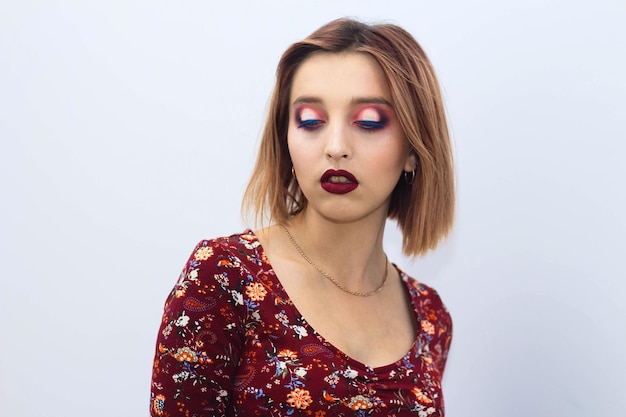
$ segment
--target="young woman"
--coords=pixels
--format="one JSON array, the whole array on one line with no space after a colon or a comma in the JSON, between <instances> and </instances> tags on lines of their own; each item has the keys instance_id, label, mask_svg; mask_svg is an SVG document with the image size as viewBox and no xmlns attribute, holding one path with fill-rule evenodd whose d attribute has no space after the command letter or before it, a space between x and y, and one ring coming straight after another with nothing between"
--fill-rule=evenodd
<instances>
[{"instance_id":1,"label":"young woman","mask_svg":"<svg viewBox=\"0 0 626 417\"><path fill-rule=\"evenodd\" d=\"M396 219L402 231L404 252L411 257L435 248L453 225L454 187L451 152L440 90L431 63L411 35L395 25L368 25L343 18L323 26L308 38L291 46L280 59L276 84L256 166L244 197L244 206L270 227L198 243L166 303L158 339L152 380L151 415L156 416L272 415L343 416L443 416L441 380L451 339L451 319L435 290L407 276L387 259L382 243L386 218Z\"/></svg>"}]
</instances>

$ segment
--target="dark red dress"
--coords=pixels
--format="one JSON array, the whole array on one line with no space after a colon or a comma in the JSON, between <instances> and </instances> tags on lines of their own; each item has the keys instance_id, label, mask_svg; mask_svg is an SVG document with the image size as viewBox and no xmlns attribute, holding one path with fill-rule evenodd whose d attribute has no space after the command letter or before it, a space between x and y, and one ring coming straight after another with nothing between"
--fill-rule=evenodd
<instances>
[{"instance_id":1,"label":"dark red dress","mask_svg":"<svg viewBox=\"0 0 626 417\"><path fill-rule=\"evenodd\" d=\"M410 351L396 363L373 368L352 359L332 345L310 327L292 303L273 271L256 236L248 230L242 234L202 241L196 247L166 303L158 338L152 378L150 411L152 416L380 416L408 416L431 417L444 415L441 381L451 337L452 324L449 314L435 291L400 272L414 306L419 332Z\"/></svg>"}]
</instances>

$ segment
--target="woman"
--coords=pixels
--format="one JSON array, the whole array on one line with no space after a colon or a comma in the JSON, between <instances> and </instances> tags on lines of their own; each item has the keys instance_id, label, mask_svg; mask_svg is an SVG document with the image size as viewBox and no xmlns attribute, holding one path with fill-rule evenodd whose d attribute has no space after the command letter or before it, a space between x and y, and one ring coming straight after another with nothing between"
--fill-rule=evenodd
<instances>
[{"instance_id":1,"label":"woman","mask_svg":"<svg viewBox=\"0 0 626 417\"><path fill-rule=\"evenodd\" d=\"M434 290L408 276L388 261L382 246L386 218L396 219L402 231L404 252L411 257L433 249L452 227L454 192L451 152L439 86L427 57L411 35L395 25L368 25L342 18L325 25L303 41L293 44L280 59L276 84L256 166L244 197L244 208L251 208L259 220L270 220L270 227L198 243L166 303L154 364L151 411L153 416L269 415L346 415L443 416L441 381L451 337L451 318Z\"/></svg>"}]
</instances>

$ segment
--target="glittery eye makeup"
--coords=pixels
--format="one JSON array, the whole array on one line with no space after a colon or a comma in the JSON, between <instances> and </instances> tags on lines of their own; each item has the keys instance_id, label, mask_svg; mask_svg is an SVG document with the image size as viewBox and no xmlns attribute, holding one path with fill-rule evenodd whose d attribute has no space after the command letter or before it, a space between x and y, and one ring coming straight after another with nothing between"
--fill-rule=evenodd
<instances>
[{"instance_id":1,"label":"glittery eye makeup","mask_svg":"<svg viewBox=\"0 0 626 417\"><path fill-rule=\"evenodd\" d=\"M360 109L356 112L351 123L365 130L374 131L383 129L389 124L389 118L386 111L374 106L368 106Z\"/></svg>"},{"instance_id":2,"label":"glittery eye makeup","mask_svg":"<svg viewBox=\"0 0 626 417\"><path fill-rule=\"evenodd\" d=\"M297 127L306 130L313 130L319 127L325 123L325 118L323 114L316 109L308 105L298 105L294 110L294 114L295 120Z\"/></svg>"}]
</instances>

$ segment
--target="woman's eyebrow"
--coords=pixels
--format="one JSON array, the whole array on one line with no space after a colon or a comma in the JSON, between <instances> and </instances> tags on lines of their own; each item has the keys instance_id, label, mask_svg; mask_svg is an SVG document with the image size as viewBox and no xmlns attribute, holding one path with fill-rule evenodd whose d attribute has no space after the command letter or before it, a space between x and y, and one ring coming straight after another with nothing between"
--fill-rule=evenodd
<instances>
[{"instance_id":1,"label":"woman's eyebrow","mask_svg":"<svg viewBox=\"0 0 626 417\"><path fill-rule=\"evenodd\" d=\"M323 102L320 98L312 96L302 96L297 98L296 98L292 104L292 105L303 104L320 104Z\"/></svg>"},{"instance_id":2,"label":"woman's eyebrow","mask_svg":"<svg viewBox=\"0 0 626 417\"><path fill-rule=\"evenodd\" d=\"M353 104L382 104L391 108L393 108L392 104L386 99L383 97L376 96L374 97L356 97L351 100L352 105Z\"/></svg>"},{"instance_id":3,"label":"woman's eyebrow","mask_svg":"<svg viewBox=\"0 0 626 417\"><path fill-rule=\"evenodd\" d=\"M388 100L383 97L377 96L371 97L353 97L351 100L351 104L381 104L393 108L392 104ZM320 104L324 102L321 98L313 96L302 96L297 98L293 101L292 105L303 104Z\"/></svg>"}]
</instances>

